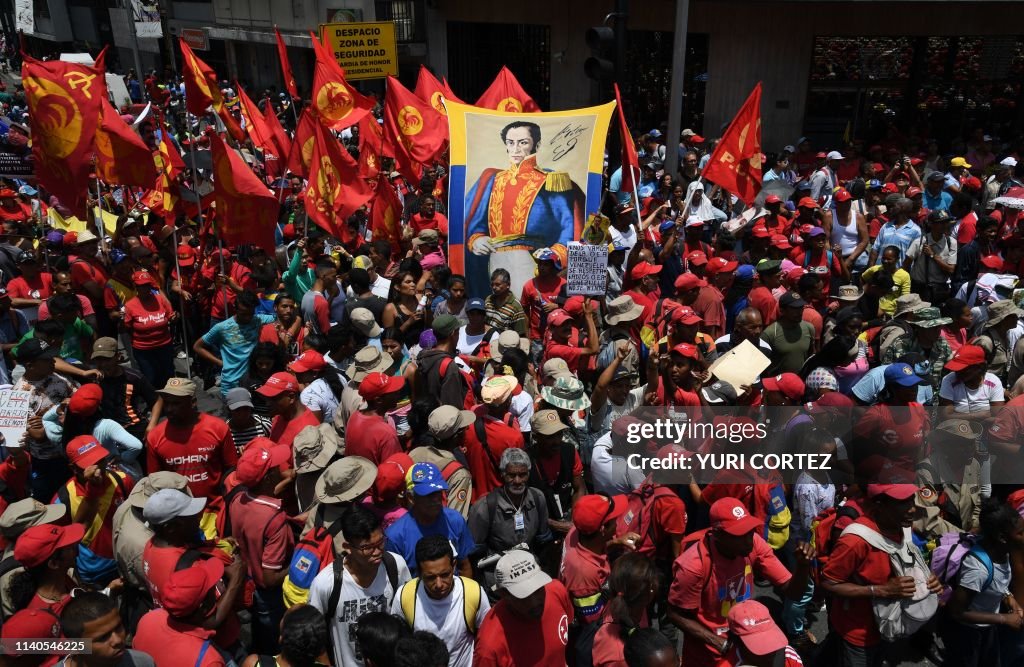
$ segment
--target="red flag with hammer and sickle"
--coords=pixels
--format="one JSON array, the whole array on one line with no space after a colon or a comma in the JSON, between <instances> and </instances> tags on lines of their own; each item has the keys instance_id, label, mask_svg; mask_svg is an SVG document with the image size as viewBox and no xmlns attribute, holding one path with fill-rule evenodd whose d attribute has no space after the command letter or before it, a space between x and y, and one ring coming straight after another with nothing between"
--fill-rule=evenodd
<instances>
[{"instance_id":1,"label":"red flag with hammer and sickle","mask_svg":"<svg viewBox=\"0 0 1024 667\"><path fill-rule=\"evenodd\" d=\"M761 188L762 184L761 123L760 113L761 84L759 81L731 123L708 161L702 176L708 180L735 194L740 200L749 205L753 203Z\"/></svg>"},{"instance_id":2,"label":"red flag with hammer and sickle","mask_svg":"<svg viewBox=\"0 0 1024 667\"><path fill-rule=\"evenodd\" d=\"M24 54L22 79L29 116L35 172L42 186L82 219L87 217L87 195L93 156L96 148L95 138L101 119L101 106L108 96L104 75L104 50L97 58L93 66L56 60L42 62Z\"/></svg>"}]
</instances>

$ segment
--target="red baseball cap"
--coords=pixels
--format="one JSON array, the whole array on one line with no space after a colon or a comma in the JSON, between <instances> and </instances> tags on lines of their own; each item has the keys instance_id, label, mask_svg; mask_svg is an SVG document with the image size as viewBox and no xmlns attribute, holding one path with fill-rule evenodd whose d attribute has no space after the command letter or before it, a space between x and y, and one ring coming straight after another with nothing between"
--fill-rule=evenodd
<instances>
[{"instance_id":1,"label":"red baseball cap","mask_svg":"<svg viewBox=\"0 0 1024 667\"><path fill-rule=\"evenodd\" d=\"M134 271L131 278L133 283L139 285L149 285L154 288L159 287L154 277L147 270Z\"/></svg>"},{"instance_id":2,"label":"red baseball cap","mask_svg":"<svg viewBox=\"0 0 1024 667\"><path fill-rule=\"evenodd\" d=\"M702 317L695 312L692 308L685 306L680 306L682 307L674 308L670 313L670 318L673 323L680 323L684 325L693 325L703 322Z\"/></svg>"},{"instance_id":3,"label":"red baseball cap","mask_svg":"<svg viewBox=\"0 0 1024 667\"><path fill-rule=\"evenodd\" d=\"M584 297L580 295L576 295L566 299L563 305L563 309L571 316L575 318L583 315L584 309ZM596 301L591 303L591 309L596 311L599 307L598 303Z\"/></svg>"},{"instance_id":4,"label":"red baseball cap","mask_svg":"<svg viewBox=\"0 0 1024 667\"><path fill-rule=\"evenodd\" d=\"M985 255L980 258L981 265L988 269L995 271L1003 271L1004 261L997 255Z\"/></svg>"},{"instance_id":5,"label":"red baseball cap","mask_svg":"<svg viewBox=\"0 0 1024 667\"><path fill-rule=\"evenodd\" d=\"M293 223L288 223L282 227L282 237L289 240L295 238L296 234L295 227Z\"/></svg>"},{"instance_id":6,"label":"red baseball cap","mask_svg":"<svg viewBox=\"0 0 1024 667\"><path fill-rule=\"evenodd\" d=\"M325 368L327 363L322 355L315 350L310 349L305 351L288 365L288 369L296 373L302 373L321 370Z\"/></svg>"},{"instance_id":7,"label":"red baseball cap","mask_svg":"<svg viewBox=\"0 0 1024 667\"><path fill-rule=\"evenodd\" d=\"M695 345L687 343L679 343L671 349L671 353L680 355L684 357L696 360L699 359L699 354Z\"/></svg>"},{"instance_id":8,"label":"red baseball cap","mask_svg":"<svg viewBox=\"0 0 1024 667\"><path fill-rule=\"evenodd\" d=\"M715 275L719 273L731 273L735 271L739 265L737 261L731 261L721 257L713 257L708 260L708 263L705 271L709 275Z\"/></svg>"},{"instance_id":9,"label":"red baseball cap","mask_svg":"<svg viewBox=\"0 0 1024 667\"><path fill-rule=\"evenodd\" d=\"M755 238L770 238L771 234L765 225L761 224L755 224L751 230L751 235Z\"/></svg>"},{"instance_id":10,"label":"red baseball cap","mask_svg":"<svg viewBox=\"0 0 1024 667\"><path fill-rule=\"evenodd\" d=\"M750 515L744 505L737 498L725 497L714 502L710 508L710 527L714 530L721 530L731 535L739 536L761 528L763 524L761 520Z\"/></svg>"},{"instance_id":11,"label":"red baseball cap","mask_svg":"<svg viewBox=\"0 0 1024 667\"><path fill-rule=\"evenodd\" d=\"M161 599L162 605L172 617L182 617L190 615L198 609L208 594L220 581L224 573L224 565L219 558L209 558L196 561L192 566L173 572L168 578L161 591Z\"/></svg>"},{"instance_id":12,"label":"red baseball cap","mask_svg":"<svg viewBox=\"0 0 1024 667\"><path fill-rule=\"evenodd\" d=\"M962 187L972 191L977 191L981 189L982 185L980 179L976 177L972 176L962 181Z\"/></svg>"},{"instance_id":13,"label":"red baseball cap","mask_svg":"<svg viewBox=\"0 0 1024 667\"><path fill-rule=\"evenodd\" d=\"M869 499L881 495L885 495L896 500L905 500L914 496L918 492L918 487L913 484L868 484L866 488L866 493Z\"/></svg>"},{"instance_id":14,"label":"red baseball cap","mask_svg":"<svg viewBox=\"0 0 1024 667\"><path fill-rule=\"evenodd\" d=\"M80 543L85 535L85 527L81 524L74 523L67 526L46 524L30 527L18 537L14 547L14 555L16 560L27 568L34 568L46 562L60 549Z\"/></svg>"},{"instance_id":15,"label":"red baseball cap","mask_svg":"<svg viewBox=\"0 0 1024 667\"><path fill-rule=\"evenodd\" d=\"M263 385L256 390L259 394L268 398L273 398L285 392L298 392L300 389L297 379L291 373L283 372L276 372Z\"/></svg>"},{"instance_id":16,"label":"red baseball cap","mask_svg":"<svg viewBox=\"0 0 1024 667\"><path fill-rule=\"evenodd\" d=\"M798 208L811 208L815 209L820 208L818 202L814 199L810 197L802 197L798 202Z\"/></svg>"},{"instance_id":17,"label":"red baseball cap","mask_svg":"<svg viewBox=\"0 0 1024 667\"><path fill-rule=\"evenodd\" d=\"M768 609L761 603L752 599L748 599L732 606L727 617L729 629L742 643L745 650L759 656L768 655L784 648L789 644L785 635L772 618Z\"/></svg>"},{"instance_id":18,"label":"red baseball cap","mask_svg":"<svg viewBox=\"0 0 1024 667\"><path fill-rule=\"evenodd\" d=\"M767 196L764 200L765 204L770 204L781 203L782 199L776 195L772 194Z\"/></svg>"},{"instance_id":19,"label":"red baseball cap","mask_svg":"<svg viewBox=\"0 0 1024 667\"><path fill-rule=\"evenodd\" d=\"M81 416L87 416L95 414L99 408L103 397L103 392L101 386L97 384L86 384L79 387L70 398L68 405L68 410L73 414Z\"/></svg>"},{"instance_id":20,"label":"red baseball cap","mask_svg":"<svg viewBox=\"0 0 1024 667\"><path fill-rule=\"evenodd\" d=\"M839 202L844 202L849 201L853 198L850 192L844 188L840 188L836 190L833 196L835 200Z\"/></svg>"},{"instance_id":21,"label":"red baseball cap","mask_svg":"<svg viewBox=\"0 0 1024 667\"><path fill-rule=\"evenodd\" d=\"M945 365L946 369L954 372L959 371L974 365L987 364L984 349L976 345L964 345L959 348Z\"/></svg>"},{"instance_id":22,"label":"red baseball cap","mask_svg":"<svg viewBox=\"0 0 1024 667\"><path fill-rule=\"evenodd\" d=\"M898 187L894 184L896 183L888 182L882 186L881 192L884 194L893 194L898 192Z\"/></svg>"},{"instance_id":23,"label":"red baseball cap","mask_svg":"<svg viewBox=\"0 0 1024 667\"><path fill-rule=\"evenodd\" d=\"M631 268L630 275L633 280L639 280L645 276L657 274L661 272L662 268L660 265L653 264L646 262L641 262Z\"/></svg>"},{"instance_id":24,"label":"red baseball cap","mask_svg":"<svg viewBox=\"0 0 1024 667\"><path fill-rule=\"evenodd\" d=\"M688 290L703 287L707 285L707 281L691 273L684 273L677 278L674 284L676 290Z\"/></svg>"},{"instance_id":25,"label":"red baseball cap","mask_svg":"<svg viewBox=\"0 0 1024 667\"><path fill-rule=\"evenodd\" d=\"M923 195L923 191L919 188L915 186L907 188L905 196L908 198L912 198L916 196L920 196Z\"/></svg>"},{"instance_id":26,"label":"red baseball cap","mask_svg":"<svg viewBox=\"0 0 1024 667\"><path fill-rule=\"evenodd\" d=\"M547 317L548 323L552 326L559 326L572 321L572 318L566 310L559 308L550 312Z\"/></svg>"},{"instance_id":27,"label":"red baseball cap","mask_svg":"<svg viewBox=\"0 0 1024 667\"><path fill-rule=\"evenodd\" d=\"M801 399L806 389L804 383L796 373L783 373L772 377L762 378L762 384L763 388L768 391L777 391L783 394L792 400L797 400Z\"/></svg>"},{"instance_id":28,"label":"red baseball cap","mask_svg":"<svg viewBox=\"0 0 1024 667\"><path fill-rule=\"evenodd\" d=\"M96 465L111 454L100 444L96 438L91 435L86 434L73 438L66 447L66 454L71 464L83 470L92 465Z\"/></svg>"},{"instance_id":29,"label":"red baseball cap","mask_svg":"<svg viewBox=\"0 0 1024 667\"><path fill-rule=\"evenodd\" d=\"M407 476L415 463L409 455L403 452L398 452L385 459L378 468L373 488L374 499L380 501L390 501L396 498L406 489L407 481Z\"/></svg>"},{"instance_id":30,"label":"red baseball cap","mask_svg":"<svg viewBox=\"0 0 1024 667\"><path fill-rule=\"evenodd\" d=\"M794 284L804 275L808 272L802 267L795 267L786 272L786 278L790 283Z\"/></svg>"},{"instance_id":31,"label":"red baseball cap","mask_svg":"<svg viewBox=\"0 0 1024 667\"><path fill-rule=\"evenodd\" d=\"M820 152L816 153L815 157L819 159L823 158L827 158L827 153L823 151L818 151Z\"/></svg>"},{"instance_id":32,"label":"red baseball cap","mask_svg":"<svg viewBox=\"0 0 1024 667\"><path fill-rule=\"evenodd\" d=\"M366 375L364 379L359 383L358 390L359 393L365 401L369 401L390 393L396 392L402 389L405 385L405 379L401 376L390 376L384 373L378 372L374 372Z\"/></svg>"},{"instance_id":33,"label":"red baseball cap","mask_svg":"<svg viewBox=\"0 0 1024 667\"><path fill-rule=\"evenodd\" d=\"M689 253L686 257L687 263L699 266L707 265L709 261L705 253L698 250Z\"/></svg>"},{"instance_id":34,"label":"red baseball cap","mask_svg":"<svg viewBox=\"0 0 1024 667\"><path fill-rule=\"evenodd\" d=\"M278 444L266 437L257 437L248 443L239 458L236 468L236 478L239 484L250 487L258 484L272 468L278 467L290 461L292 453L291 447Z\"/></svg>"},{"instance_id":35,"label":"red baseball cap","mask_svg":"<svg viewBox=\"0 0 1024 667\"><path fill-rule=\"evenodd\" d=\"M47 609L23 609L7 619L0 630L0 636L4 639L33 639L56 638L60 637L61 631L60 621L55 614Z\"/></svg>"},{"instance_id":36,"label":"red baseball cap","mask_svg":"<svg viewBox=\"0 0 1024 667\"><path fill-rule=\"evenodd\" d=\"M179 265L182 266L189 267L194 265L196 261L196 249L186 243L178 245L177 252L177 260Z\"/></svg>"},{"instance_id":37,"label":"red baseball cap","mask_svg":"<svg viewBox=\"0 0 1024 667\"><path fill-rule=\"evenodd\" d=\"M63 243L66 245L72 245L77 244L77 232L67 232L63 238Z\"/></svg>"},{"instance_id":38,"label":"red baseball cap","mask_svg":"<svg viewBox=\"0 0 1024 667\"><path fill-rule=\"evenodd\" d=\"M574 525L581 534L588 535L596 533L609 522L615 520L626 512L628 508L628 498L623 495L607 496L603 494L590 494L584 496L574 504L572 515L572 521Z\"/></svg>"},{"instance_id":39,"label":"red baseball cap","mask_svg":"<svg viewBox=\"0 0 1024 667\"><path fill-rule=\"evenodd\" d=\"M792 246L786 236L781 234L776 234L772 236L770 243L773 247L784 250L792 249Z\"/></svg>"}]
</instances>

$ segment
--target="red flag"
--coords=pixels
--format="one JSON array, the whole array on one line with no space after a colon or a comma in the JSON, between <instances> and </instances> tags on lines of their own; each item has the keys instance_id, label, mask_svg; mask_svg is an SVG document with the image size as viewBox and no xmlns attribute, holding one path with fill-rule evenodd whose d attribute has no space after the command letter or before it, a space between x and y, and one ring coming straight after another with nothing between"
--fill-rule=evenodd
<instances>
[{"instance_id":1,"label":"red flag","mask_svg":"<svg viewBox=\"0 0 1024 667\"><path fill-rule=\"evenodd\" d=\"M269 131L277 150L275 154L278 158L278 165L282 174L290 153L291 144L271 103L265 104L264 115L264 121Z\"/></svg>"},{"instance_id":2,"label":"red flag","mask_svg":"<svg viewBox=\"0 0 1024 667\"><path fill-rule=\"evenodd\" d=\"M299 98L297 88L288 57L287 52L287 48L278 30L275 25L275 33L277 45L277 49L281 65L285 87L292 99Z\"/></svg>"},{"instance_id":3,"label":"red flag","mask_svg":"<svg viewBox=\"0 0 1024 667\"><path fill-rule=\"evenodd\" d=\"M412 158L409 152L405 147L402 137L394 122L388 123L386 117L384 125L382 142L386 153L393 153L394 161L394 169L400 173L409 183L419 183L422 175L422 163Z\"/></svg>"},{"instance_id":4,"label":"red flag","mask_svg":"<svg viewBox=\"0 0 1024 667\"><path fill-rule=\"evenodd\" d=\"M448 100L460 103L465 103L453 94L449 88L435 77L425 66L421 64L414 93L423 101L431 105L440 115L447 116L447 112L442 100Z\"/></svg>"},{"instance_id":5,"label":"red flag","mask_svg":"<svg viewBox=\"0 0 1024 667\"><path fill-rule=\"evenodd\" d=\"M183 172L184 164L176 149L169 140L167 131L163 125L162 116L157 116L157 125L161 137L157 150L151 154L157 169L157 177L153 188L142 197L141 202L151 210L161 215L168 221L174 220L180 207L181 202L177 192L177 176Z\"/></svg>"},{"instance_id":6,"label":"red flag","mask_svg":"<svg viewBox=\"0 0 1024 667\"><path fill-rule=\"evenodd\" d=\"M373 240L388 240L396 251L401 246L401 218L403 210L403 205L395 190L384 174L381 174L376 185L371 214L371 228Z\"/></svg>"},{"instance_id":7,"label":"red flag","mask_svg":"<svg viewBox=\"0 0 1024 667\"><path fill-rule=\"evenodd\" d=\"M518 81L509 69L503 66L493 82L476 102L476 106L484 108L513 113L526 112L541 112L540 108L521 86Z\"/></svg>"},{"instance_id":8,"label":"red flag","mask_svg":"<svg viewBox=\"0 0 1024 667\"><path fill-rule=\"evenodd\" d=\"M701 176L731 192L748 205L753 203L762 186L761 121L760 114L761 85L759 81L725 132L708 161Z\"/></svg>"},{"instance_id":9,"label":"red flag","mask_svg":"<svg viewBox=\"0 0 1024 667\"><path fill-rule=\"evenodd\" d=\"M345 81L344 71L327 48L311 33L316 60L313 79L312 101L322 123L331 130L340 130L355 124L375 106L375 98L362 95Z\"/></svg>"},{"instance_id":10,"label":"red flag","mask_svg":"<svg viewBox=\"0 0 1024 667\"><path fill-rule=\"evenodd\" d=\"M399 139L401 145L394 145L395 152L404 149L412 160L422 164L429 163L442 149L447 138L447 126L446 117L440 114L429 104L424 102L400 83L397 78L388 76L384 110L384 124L391 137Z\"/></svg>"},{"instance_id":11,"label":"red flag","mask_svg":"<svg viewBox=\"0 0 1024 667\"><path fill-rule=\"evenodd\" d=\"M246 123L245 129L255 146L264 153L265 160L269 152L274 158L278 158L278 149L263 116L258 107L251 99L239 83L235 81L240 103L241 114ZM273 107L268 99L267 106Z\"/></svg>"},{"instance_id":12,"label":"red flag","mask_svg":"<svg viewBox=\"0 0 1024 667\"><path fill-rule=\"evenodd\" d=\"M101 122L96 134L96 172L102 180L108 183L148 188L152 186L156 173L152 152L133 129L129 127L105 98L101 107Z\"/></svg>"},{"instance_id":13,"label":"red flag","mask_svg":"<svg viewBox=\"0 0 1024 667\"><path fill-rule=\"evenodd\" d=\"M382 157L393 157L393 151L385 152L383 144L383 136L381 126L372 115L367 115L358 123L359 139L359 156L358 163L361 176L368 181L376 181L381 166L380 162Z\"/></svg>"},{"instance_id":14,"label":"red flag","mask_svg":"<svg viewBox=\"0 0 1024 667\"><path fill-rule=\"evenodd\" d=\"M302 111L290 148L287 165L289 170L304 177L308 177L315 141L314 129L319 123L316 119L311 109L307 107Z\"/></svg>"},{"instance_id":15,"label":"red flag","mask_svg":"<svg viewBox=\"0 0 1024 667\"><path fill-rule=\"evenodd\" d=\"M101 115L101 104L107 97L104 69L105 50L97 58L93 66L56 60L44 62L24 55L22 78L29 115L35 171L43 187L84 220L87 207L87 192L95 147L95 138Z\"/></svg>"},{"instance_id":16,"label":"red flag","mask_svg":"<svg viewBox=\"0 0 1024 667\"><path fill-rule=\"evenodd\" d=\"M617 105L621 146L621 161L622 177L620 191L633 193L641 175L635 144L626 122L620 92L616 82L614 88Z\"/></svg>"},{"instance_id":17,"label":"red flag","mask_svg":"<svg viewBox=\"0 0 1024 667\"><path fill-rule=\"evenodd\" d=\"M213 107L214 111L222 120L231 136L239 141L244 141L245 136L241 128L226 106L214 70L194 54L183 38L178 38L183 57L182 75L184 79L187 111L197 116L204 116L208 107Z\"/></svg>"},{"instance_id":18,"label":"red flag","mask_svg":"<svg viewBox=\"0 0 1024 667\"><path fill-rule=\"evenodd\" d=\"M217 233L226 246L233 247L245 244L254 244L273 254L275 249L274 232L279 208L276 198L250 169L236 151L227 147L216 133L210 132L215 192Z\"/></svg>"},{"instance_id":19,"label":"red flag","mask_svg":"<svg viewBox=\"0 0 1024 667\"><path fill-rule=\"evenodd\" d=\"M369 200L373 193L371 188L359 175L355 161L333 136L318 123L314 123L314 148L310 167L308 187L305 198L306 211L311 221L346 244L350 243L350 237L347 219Z\"/></svg>"}]
</instances>

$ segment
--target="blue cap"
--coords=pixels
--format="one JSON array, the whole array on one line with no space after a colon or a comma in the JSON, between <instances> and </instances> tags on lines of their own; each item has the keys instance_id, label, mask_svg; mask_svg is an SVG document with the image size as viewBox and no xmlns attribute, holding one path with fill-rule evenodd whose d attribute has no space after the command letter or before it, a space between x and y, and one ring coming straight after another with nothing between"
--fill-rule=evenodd
<instances>
[{"instance_id":1,"label":"blue cap","mask_svg":"<svg viewBox=\"0 0 1024 667\"><path fill-rule=\"evenodd\" d=\"M878 179L871 179L867 184L868 189L881 189L883 186L883 182Z\"/></svg>"},{"instance_id":2,"label":"blue cap","mask_svg":"<svg viewBox=\"0 0 1024 667\"><path fill-rule=\"evenodd\" d=\"M891 364L887 366L884 372L884 378L887 383L892 383L907 387L917 386L926 382L916 374L913 368L908 364L900 362Z\"/></svg>"},{"instance_id":3,"label":"blue cap","mask_svg":"<svg viewBox=\"0 0 1024 667\"><path fill-rule=\"evenodd\" d=\"M674 220L664 220L659 226L659 232L664 232L672 228L676 224Z\"/></svg>"},{"instance_id":4,"label":"blue cap","mask_svg":"<svg viewBox=\"0 0 1024 667\"><path fill-rule=\"evenodd\" d=\"M465 310L467 312L474 310L486 311L485 303L484 300L478 297L476 297L468 300Z\"/></svg>"},{"instance_id":5,"label":"blue cap","mask_svg":"<svg viewBox=\"0 0 1024 667\"><path fill-rule=\"evenodd\" d=\"M26 184L21 186L18 191L20 194L28 196L34 196L37 194L37 190Z\"/></svg>"},{"instance_id":6,"label":"blue cap","mask_svg":"<svg viewBox=\"0 0 1024 667\"><path fill-rule=\"evenodd\" d=\"M652 137L655 138L659 138L663 135L662 134L659 129L655 128L656 129L652 129L648 134Z\"/></svg>"},{"instance_id":7,"label":"blue cap","mask_svg":"<svg viewBox=\"0 0 1024 667\"><path fill-rule=\"evenodd\" d=\"M414 495L421 496L425 496L440 491L447 491L449 488L437 466L431 463L417 463L411 469L409 475L409 485Z\"/></svg>"},{"instance_id":8,"label":"blue cap","mask_svg":"<svg viewBox=\"0 0 1024 667\"><path fill-rule=\"evenodd\" d=\"M737 279L746 280L753 280L755 275L755 270L754 266L750 265L741 265L736 271L735 276Z\"/></svg>"}]
</instances>

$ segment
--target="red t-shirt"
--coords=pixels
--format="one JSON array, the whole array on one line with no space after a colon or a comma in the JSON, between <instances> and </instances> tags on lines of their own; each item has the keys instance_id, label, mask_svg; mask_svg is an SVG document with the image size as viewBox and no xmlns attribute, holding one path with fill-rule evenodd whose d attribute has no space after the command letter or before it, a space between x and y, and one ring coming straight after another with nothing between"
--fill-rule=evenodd
<instances>
[{"instance_id":1,"label":"red t-shirt","mask_svg":"<svg viewBox=\"0 0 1024 667\"><path fill-rule=\"evenodd\" d=\"M580 362L582 358L581 352L584 349L573 345L558 343L549 339L544 348L542 359L542 364L553 358L559 358L563 359L570 370L574 374L578 372Z\"/></svg>"},{"instance_id":2,"label":"red t-shirt","mask_svg":"<svg viewBox=\"0 0 1024 667\"><path fill-rule=\"evenodd\" d=\"M920 403L913 402L906 406L890 406L886 404L877 404L868 408L854 426L854 435L880 449L879 453L884 454L898 469L913 471L918 461L918 455L929 427L929 420L924 408Z\"/></svg>"},{"instance_id":3,"label":"red t-shirt","mask_svg":"<svg viewBox=\"0 0 1024 667\"><path fill-rule=\"evenodd\" d=\"M527 316L529 324L529 335L532 340L541 340L546 328L546 319L543 315L542 305L551 301L559 294L566 281L558 275L543 281L538 277L533 278L525 283L523 287L520 302Z\"/></svg>"},{"instance_id":4,"label":"red t-shirt","mask_svg":"<svg viewBox=\"0 0 1024 667\"><path fill-rule=\"evenodd\" d=\"M109 279L109 276L105 270L97 261L82 257L70 256L70 274L75 291L81 291L82 286L87 282L94 281L101 286L105 285Z\"/></svg>"},{"instance_id":5,"label":"red t-shirt","mask_svg":"<svg viewBox=\"0 0 1024 667\"><path fill-rule=\"evenodd\" d=\"M187 478L189 487L195 497L208 497L220 494L218 488L225 470L237 465L237 454L229 427L223 420L205 413L200 413L196 424L189 426L175 425L166 420L160 423L147 437L147 469L150 473L160 470L167 470L181 474Z\"/></svg>"},{"instance_id":6,"label":"red t-shirt","mask_svg":"<svg viewBox=\"0 0 1024 667\"><path fill-rule=\"evenodd\" d=\"M841 262L842 258L839 253L832 252L826 249L817 254L812 250L809 256L806 251L794 255L793 263L800 267L804 267L808 272L816 274L821 281L823 295L828 296L830 284L829 276L841 276L843 270ZM828 260L830 254L832 260L830 266Z\"/></svg>"},{"instance_id":7,"label":"red t-shirt","mask_svg":"<svg viewBox=\"0 0 1024 667\"><path fill-rule=\"evenodd\" d=\"M234 305L237 294L229 287L222 289L216 289L214 294L211 298L211 317L218 319L225 319L234 313ZM235 262L228 271L228 275L245 290L255 290L256 286L250 270L242 264ZM204 277L212 281L220 270L219 264L213 264L204 269ZM225 311L224 294L226 291L228 307Z\"/></svg>"},{"instance_id":8,"label":"red t-shirt","mask_svg":"<svg viewBox=\"0 0 1024 667\"><path fill-rule=\"evenodd\" d=\"M164 609L156 609L147 613L140 619L133 643L133 648L153 656L160 656L161 663L202 667L225 667L226 663L213 645L208 647L200 662L199 657L204 641L213 639L216 632L180 622L170 617Z\"/></svg>"},{"instance_id":9,"label":"red t-shirt","mask_svg":"<svg viewBox=\"0 0 1024 667\"><path fill-rule=\"evenodd\" d=\"M823 328L823 319L821 315L811 304L806 304L803 310L802 317L802 321L809 323L814 329L815 340L820 342Z\"/></svg>"},{"instance_id":10,"label":"red t-shirt","mask_svg":"<svg viewBox=\"0 0 1024 667\"><path fill-rule=\"evenodd\" d=\"M7 284L8 295L14 298L37 299L46 300L53 294L53 281L52 274L45 272L40 272L35 278L28 280L23 276L18 276L10 280Z\"/></svg>"},{"instance_id":11,"label":"red t-shirt","mask_svg":"<svg viewBox=\"0 0 1024 667\"><path fill-rule=\"evenodd\" d=\"M749 305L757 309L761 314L764 326L768 326L778 318L779 306L778 302L773 295L771 290L764 286L760 285L751 290L748 296Z\"/></svg>"},{"instance_id":12,"label":"red t-shirt","mask_svg":"<svg viewBox=\"0 0 1024 667\"><path fill-rule=\"evenodd\" d=\"M698 327L701 332L706 333L715 338L725 334L724 328L726 317L724 306L724 297L718 289L710 285L700 288L696 299L691 306L695 313L703 318L703 323Z\"/></svg>"},{"instance_id":13,"label":"red t-shirt","mask_svg":"<svg viewBox=\"0 0 1024 667\"><path fill-rule=\"evenodd\" d=\"M473 660L474 667L565 667L569 628L574 612L566 589L559 581L553 581L545 586L545 601L543 613L539 620L526 619L512 612L506 602L498 602L486 615L476 638Z\"/></svg>"},{"instance_id":14,"label":"red t-shirt","mask_svg":"<svg viewBox=\"0 0 1024 667\"><path fill-rule=\"evenodd\" d=\"M291 448L295 438L302 429L311 425L317 427L321 422L314 413L307 409L297 417L286 421L281 415L275 416L272 421L270 433L268 437L279 445L284 445Z\"/></svg>"},{"instance_id":15,"label":"red t-shirt","mask_svg":"<svg viewBox=\"0 0 1024 667\"><path fill-rule=\"evenodd\" d=\"M854 535L842 535L836 542L822 573L823 578L837 582L855 581L863 585L882 585L890 578L892 570L888 554L874 548L861 538ZM836 597L829 606L830 618L833 628L848 642L856 646L875 646L881 639L873 612L871 598L842 598ZM862 524L878 532L878 525L870 518L862 516L852 522Z\"/></svg>"},{"instance_id":16,"label":"red t-shirt","mask_svg":"<svg viewBox=\"0 0 1024 667\"><path fill-rule=\"evenodd\" d=\"M976 213L970 212L959 221L956 238L957 244L961 247L971 242L976 237L976 227L978 218Z\"/></svg>"},{"instance_id":17,"label":"red t-shirt","mask_svg":"<svg viewBox=\"0 0 1024 667\"><path fill-rule=\"evenodd\" d=\"M90 300L85 296L81 294L76 294L82 308L82 317L87 317L95 314L95 311ZM38 318L39 321L50 319L48 301L44 301L39 305Z\"/></svg>"},{"instance_id":18,"label":"red t-shirt","mask_svg":"<svg viewBox=\"0 0 1024 667\"><path fill-rule=\"evenodd\" d=\"M435 211L432 217L426 217L421 213L413 214L410 218L410 224L414 235L418 235L420 231L428 229L438 230L439 235L448 237L448 221L445 215Z\"/></svg>"},{"instance_id":19,"label":"red t-shirt","mask_svg":"<svg viewBox=\"0 0 1024 667\"><path fill-rule=\"evenodd\" d=\"M346 427L346 441L345 452L346 456L357 455L366 458L379 465L390 456L402 451L395 427L383 418L376 415L367 415L360 411L356 411L352 414Z\"/></svg>"},{"instance_id":20,"label":"red t-shirt","mask_svg":"<svg viewBox=\"0 0 1024 667\"><path fill-rule=\"evenodd\" d=\"M755 533L753 550L745 557L729 559L718 553L710 533L703 541L688 548L674 561L672 582L668 595L669 603L683 610L695 610L698 621L721 638L728 633L727 615L736 603L753 598L755 574L766 579L776 586L784 586L793 576L779 560L767 542ZM721 656L702 641L686 641L683 650L683 665L713 665Z\"/></svg>"},{"instance_id":21,"label":"red t-shirt","mask_svg":"<svg viewBox=\"0 0 1024 667\"><path fill-rule=\"evenodd\" d=\"M605 606L605 601L601 593L602 587L610 575L610 566L607 555L596 553L579 545L577 528L572 527L565 539L565 552L559 576L560 581L565 585L574 606L587 622L594 621L599 618Z\"/></svg>"},{"instance_id":22,"label":"red t-shirt","mask_svg":"<svg viewBox=\"0 0 1024 667\"><path fill-rule=\"evenodd\" d=\"M558 478L561 466L561 454L556 451L555 454L546 458L535 458L543 478L549 485L553 484ZM583 476L583 467L578 452L574 452L574 462L573 466L572 477Z\"/></svg>"},{"instance_id":23,"label":"red t-shirt","mask_svg":"<svg viewBox=\"0 0 1024 667\"><path fill-rule=\"evenodd\" d=\"M655 404L663 406L670 404L675 407L686 408L698 408L694 410L687 411L691 418L698 418L702 414L700 409L701 404L699 395L695 392L676 387L671 403L666 402L666 395L664 381L659 377L656 395Z\"/></svg>"},{"instance_id":24,"label":"red t-shirt","mask_svg":"<svg viewBox=\"0 0 1024 667\"><path fill-rule=\"evenodd\" d=\"M482 421L490 456L476 435L476 426L471 426L466 432L465 442L466 456L473 481L473 502L502 485L502 481L497 472L496 467L505 449L513 447L521 448L525 445L521 429L487 415L486 406L479 406L474 410L478 421Z\"/></svg>"},{"instance_id":25,"label":"red t-shirt","mask_svg":"<svg viewBox=\"0 0 1024 667\"><path fill-rule=\"evenodd\" d=\"M124 324L131 334L131 341L133 349L149 350L171 345L172 341L170 326L170 321L175 312L168 300L162 294L156 293L154 302L147 307L140 298L136 297L126 302L124 306Z\"/></svg>"},{"instance_id":26,"label":"red t-shirt","mask_svg":"<svg viewBox=\"0 0 1024 667\"><path fill-rule=\"evenodd\" d=\"M625 643L622 637L622 626L614 622L606 615L604 622L598 629L594 638L591 655L593 667L624 667L626 663L624 657L624 649ZM646 627L645 623L640 627Z\"/></svg>"},{"instance_id":27,"label":"red t-shirt","mask_svg":"<svg viewBox=\"0 0 1024 667\"><path fill-rule=\"evenodd\" d=\"M242 557L246 563L249 572L258 587L264 587L262 569L280 570L289 564L295 541L294 534L288 525L287 515L281 508L281 499L265 496L254 496L247 492L236 494L229 507L229 514L233 535L238 541Z\"/></svg>"}]
</instances>

